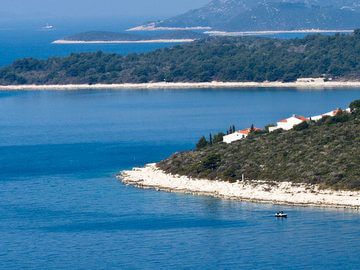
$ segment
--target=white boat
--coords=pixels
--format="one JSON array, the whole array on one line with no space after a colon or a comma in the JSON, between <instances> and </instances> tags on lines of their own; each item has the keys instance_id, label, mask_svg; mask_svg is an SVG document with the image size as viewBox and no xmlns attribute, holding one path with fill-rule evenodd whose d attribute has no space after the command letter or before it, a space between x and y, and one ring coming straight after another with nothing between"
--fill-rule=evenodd
<instances>
[{"instance_id":1,"label":"white boat","mask_svg":"<svg viewBox=\"0 0 360 270\"><path fill-rule=\"evenodd\" d=\"M286 214L281 211L281 212L276 213L275 216L276 217L282 218L286 218L287 216L287 214Z\"/></svg>"},{"instance_id":2,"label":"white boat","mask_svg":"<svg viewBox=\"0 0 360 270\"><path fill-rule=\"evenodd\" d=\"M43 30L53 30L54 28L54 26L47 24L47 25L42 27Z\"/></svg>"}]
</instances>

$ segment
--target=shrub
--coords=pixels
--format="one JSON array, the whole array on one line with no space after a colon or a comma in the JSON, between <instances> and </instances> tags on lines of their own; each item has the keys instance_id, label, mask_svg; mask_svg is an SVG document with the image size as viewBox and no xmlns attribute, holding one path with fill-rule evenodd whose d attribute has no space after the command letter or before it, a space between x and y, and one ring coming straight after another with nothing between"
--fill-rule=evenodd
<instances>
[{"instance_id":1,"label":"shrub","mask_svg":"<svg viewBox=\"0 0 360 270\"><path fill-rule=\"evenodd\" d=\"M209 145L209 143L206 139L205 136L202 136L196 145L197 150L198 149L201 149Z\"/></svg>"},{"instance_id":2,"label":"shrub","mask_svg":"<svg viewBox=\"0 0 360 270\"><path fill-rule=\"evenodd\" d=\"M345 112L341 110L334 116L329 118L328 118L326 122L328 125L336 123L341 123L346 122L348 121L350 117L349 113Z\"/></svg>"},{"instance_id":3,"label":"shrub","mask_svg":"<svg viewBox=\"0 0 360 270\"><path fill-rule=\"evenodd\" d=\"M266 125L264 129L265 129L265 131L269 132L269 128L271 127L275 127L277 125L273 124L269 124L267 125Z\"/></svg>"},{"instance_id":4,"label":"shrub","mask_svg":"<svg viewBox=\"0 0 360 270\"><path fill-rule=\"evenodd\" d=\"M303 121L303 122L299 124L294 126L293 129L296 131L300 131L308 128L309 126L308 122L307 121Z\"/></svg>"},{"instance_id":5,"label":"shrub","mask_svg":"<svg viewBox=\"0 0 360 270\"><path fill-rule=\"evenodd\" d=\"M360 107L360 100L356 100L352 102L351 102L349 106L349 107L351 110L351 112L355 112L354 111L359 109Z\"/></svg>"},{"instance_id":6,"label":"shrub","mask_svg":"<svg viewBox=\"0 0 360 270\"><path fill-rule=\"evenodd\" d=\"M224 141L223 140L223 136L224 138L225 134L221 132L217 133L219 134L214 134L213 140L213 144L220 142Z\"/></svg>"},{"instance_id":7,"label":"shrub","mask_svg":"<svg viewBox=\"0 0 360 270\"><path fill-rule=\"evenodd\" d=\"M217 168L218 167L221 160L221 158L219 154L211 154L205 157L205 158L201 163L204 170L213 170Z\"/></svg>"}]
</instances>

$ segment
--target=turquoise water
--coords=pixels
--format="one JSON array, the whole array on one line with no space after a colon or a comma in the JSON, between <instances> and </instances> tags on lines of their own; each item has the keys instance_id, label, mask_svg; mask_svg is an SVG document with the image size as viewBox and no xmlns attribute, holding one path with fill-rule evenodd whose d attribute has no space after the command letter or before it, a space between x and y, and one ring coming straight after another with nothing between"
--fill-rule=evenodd
<instances>
[{"instance_id":1,"label":"turquoise water","mask_svg":"<svg viewBox=\"0 0 360 270\"><path fill-rule=\"evenodd\" d=\"M240 202L197 196L142 190L124 186L114 175L121 170L161 160L176 151L191 149L201 135L224 130L234 123L238 129L249 127L253 122L258 128L295 113L306 116L319 114L340 106L344 108L353 100L359 98L360 90L298 91L294 89L218 89L198 90L65 91L23 92L0 92L0 269L242 269L358 269L360 265L360 212L355 210L293 207ZM279 220L272 216L280 208L289 214L289 219Z\"/></svg>"}]
</instances>

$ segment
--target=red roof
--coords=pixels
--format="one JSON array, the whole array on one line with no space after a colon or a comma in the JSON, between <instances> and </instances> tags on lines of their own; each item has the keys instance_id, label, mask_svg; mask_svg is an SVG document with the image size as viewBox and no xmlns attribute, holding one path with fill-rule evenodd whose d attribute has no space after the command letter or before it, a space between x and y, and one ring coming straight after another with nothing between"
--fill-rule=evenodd
<instances>
[{"instance_id":1,"label":"red roof","mask_svg":"<svg viewBox=\"0 0 360 270\"><path fill-rule=\"evenodd\" d=\"M335 111L333 111L334 115L335 115L342 110L339 108Z\"/></svg>"},{"instance_id":2,"label":"red roof","mask_svg":"<svg viewBox=\"0 0 360 270\"><path fill-rule=\"evenodd\" d=\"M309 120L309 119L298 115L297 116L293 116L296 118L300 120L305 121Z\"/></svg>"},{"instance_id":3,"label":"red roof","mask_svg":"<svg viewBox=\"0 0 360 270\"><path fill-rule=\"evenodd\" d=\"M251 129L252 128L247 128L249 129L246 129L238 131L236 132L247 135L250 133ZM261 129L254 127L254 131L261 130Z\"/></svg>"},{"instance_id":4,"label":"red roof","mask_svg":"<svg viewBox=\"0 0 360 270\"><path fill-rule=\"evenodd\" d=\"M297 115L293 114L295 115L291 116L300 120L305 121L309 120L309 119L302 116ZM287 119L283 119L285 120L278 121L278 123L286 123L289 121Z\"/></svg>"},{"instance_id":5,"label":"red roof","mask_svg":"<svg viewBox=\"0 0 360 270\"><path fill-rule=\"evenodd\" d=\"M339 108L336 110L332 111L332 112L334 116L338 114L337 113L341 111L341 109ZM330 112L327 114L322 115L322 117L327 117L332 115L329 114Z\"/></svg>"}]
</instances>

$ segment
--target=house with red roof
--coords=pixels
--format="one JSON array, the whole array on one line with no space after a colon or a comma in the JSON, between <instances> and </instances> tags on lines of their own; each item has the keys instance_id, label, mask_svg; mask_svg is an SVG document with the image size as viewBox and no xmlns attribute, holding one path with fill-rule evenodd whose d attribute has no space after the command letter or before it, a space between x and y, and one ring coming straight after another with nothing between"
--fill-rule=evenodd
<instances>
[{"instance_id":1,"label":"house with red roof","mask_svg":"<svg viewBox=\"0 0 360 270\"><path fill-rule=\"evenodd\" d=\"M336 115L337 113L341 111L341 108L336 109L338 110L334 110L324 114L310 117L311 120L316 121L317 121L325 117L332 117ZM350 109L349 108L344 111L345 112L350 112Z\"/></svg>"},{"instance_id":2,"label":"house with red roof","mask_svg":"<svg viewBox=\"0 0 360 270\"><path fill-rule=\"evenodd\" d=\"M289 118L277 122L277 126L271 127L269 127L269 132L271 132L278 129L289 130L293 128L294 126L299 124L305 121L308 121L311 120L307 118L299 115L295 115L295 114Z\"/></svg>"},{"instance_id":3,"label":"house with red roof","mask_svg":"<svg viewBox=\"0 0 360 270\"><path fill-rule=\"evenodd\" d=\"M245 138L252 132L257 130L261 130L261 129L254 127L252 128L248 128L243 130L237 131L231 134L227 135L223 137L223 142L228 143L230 143L236 141L241 140Z\"/></svg>"}]
</instances>

